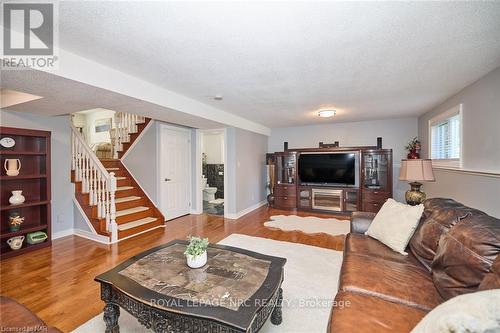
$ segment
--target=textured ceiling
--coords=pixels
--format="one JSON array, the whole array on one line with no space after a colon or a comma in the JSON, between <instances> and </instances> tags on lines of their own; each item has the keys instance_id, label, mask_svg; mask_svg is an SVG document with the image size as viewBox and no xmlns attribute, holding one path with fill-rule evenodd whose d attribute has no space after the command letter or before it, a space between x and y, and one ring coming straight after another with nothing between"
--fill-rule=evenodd
<instances>
[{"instance_id":1,"label":"textured ceiling","mask_svg":"<svg viewBox=\"0 0 500 333\"><path fill-rule=\"evenodd\" d=\"M222 128L222 124L191 115L127 96L43 72L30 70L10 70L1 72L1 81L2 87L8 87L13 90L32 93L44 98L7 107L3 109L14 111L52 115L68 114L84 110L101 108L143 115L167 122L173 123L196 128Z\"/></svg>"},{"instance_id":2,"label":"textured ceiling","mask_svg":"<svg viewBox=\"0 0 500 333\"><path fill-rule=\"evenodd\" d=\"M60 2L60 37L62 47L81 55L150 81L158 85L270 127L408 116L421 114L500 65L500 2L273 2L195 2ZM336 119L320 119L311 112L321 106L333 106L339 110ZM223 101L214 101L209 95L223 94Z\"/></svg>"},{"instance_id":3,"label":"textured ceiling","mask_svg":"<svg viewBox=\"0 0 500 333\"><path fill-rule=\"evenodd\" d=\"M271 127L415 116L428 110L500 65L500 2L200 2L154 2L64 1L59 4L60 43L62 48L217 108ZM19 110L35 110L54 114L98 107L141 113L153 112L158 118L204 128L221 125L172 110L104 90L44 74L2 73L2 86L40 95L46 98L12 107ZM314 111L321 107L335 107L339 112L333 119L317 118ZM225 96L221 102L212 99L216 93Z\"/></svg>"}]
</instances>

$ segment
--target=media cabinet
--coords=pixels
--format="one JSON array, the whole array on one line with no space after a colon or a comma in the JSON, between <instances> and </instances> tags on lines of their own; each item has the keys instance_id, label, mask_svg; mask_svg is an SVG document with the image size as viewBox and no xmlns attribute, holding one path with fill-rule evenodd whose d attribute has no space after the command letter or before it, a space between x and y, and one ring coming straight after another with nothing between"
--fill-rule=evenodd
<instances>
[{"instance_id":1,"label":"media cabinet","mask_svg":"<svg viewBox=\"0 0 500 333\"><path fill-rule=\"evenodd\" d=\"M311 210L325 212L345 214L356 211L378 212L385 201L393 196L393 189L392 180L393 174L392 149L378 149L369 145L368 147L349 147L293 149L274 153L275 176L274 191L274 207L284 209ZM317 184L302 184L299 177L298 162L301 154L308 153L331 153L333 152L347 152L356 154L357 164L357 181L355 186L337 186Z\"/></svg>"}]
</instances>

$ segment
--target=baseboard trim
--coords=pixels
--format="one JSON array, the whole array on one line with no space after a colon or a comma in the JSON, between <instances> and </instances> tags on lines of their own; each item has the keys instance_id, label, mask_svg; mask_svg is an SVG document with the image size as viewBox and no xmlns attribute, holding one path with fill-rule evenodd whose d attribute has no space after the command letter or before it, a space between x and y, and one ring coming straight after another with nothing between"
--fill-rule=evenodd
<instances>
[{"instance_id":1,"label":"baseboard trim","mask_svg":"<svg viewBox=\"0 0 500 333\"><path fill-rule=\"evenodd\" d=\"M259 208L267 204L267 202L268 201L264 200L260 202L234 214L230 213L225 214L224 218L235 220L240 218L245 215L246 215Z\"/></svg>"},{"instance_id":2,"label":"baseboard trim","mask_svg":"<svg viewBox=\"0 0 500 333\"><path fill-rule=\"evenodd\" d=\"M90 232L84 230L78 229L74 229L73 235L97 242L108 245L111 244L108 237L98 234L94 234Z\"/></svg>"},{"instance_id":3,"label":"baseboard trim","mask_svg":"<svg viewBox=\"0 0 500 333\"><path fill-rule=\"evenodd\" d=\"M52 234L52 240L53 240L69 236L74 234L74 229L72 228L70 229L68 229L56 232Z\"/></svg>"}]
</instances>

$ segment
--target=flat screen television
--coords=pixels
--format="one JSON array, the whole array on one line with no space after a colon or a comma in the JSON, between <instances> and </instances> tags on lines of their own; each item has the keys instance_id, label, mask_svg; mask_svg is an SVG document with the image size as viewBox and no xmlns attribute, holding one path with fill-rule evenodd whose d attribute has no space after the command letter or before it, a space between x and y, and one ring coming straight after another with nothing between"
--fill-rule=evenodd
<instances>
[{"instance_id":1,"label":"flat screen television","mask_svg":"<svg viewBox=\"0 0 500 333\"><path fill-rule=\"evenodd\" d=\"M356 153L352 152L344 152L342 153L304 153L300 154L298 162L298 171L301 184L321 185L356 186L356 170L357 162Z\"/></svg>"}]
</instances>

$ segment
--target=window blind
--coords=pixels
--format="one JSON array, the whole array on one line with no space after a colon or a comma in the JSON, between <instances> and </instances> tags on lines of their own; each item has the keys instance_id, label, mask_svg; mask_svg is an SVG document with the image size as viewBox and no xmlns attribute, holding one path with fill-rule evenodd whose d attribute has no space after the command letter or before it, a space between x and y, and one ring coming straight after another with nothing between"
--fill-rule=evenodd
<instances>
[{"instance_id":1,"label":"window blind","mask_svg":"<svg viewBox=\"0 0 500 333\"><path fill-rule=\"evenodd\" d=\"M435 122L431 124L431 159L460 159L460 144L461 146L460 137L461 137L460 132L461 127L460 124L461 118L459 112L449 117Z\"/></svg>"}]
</instances>

